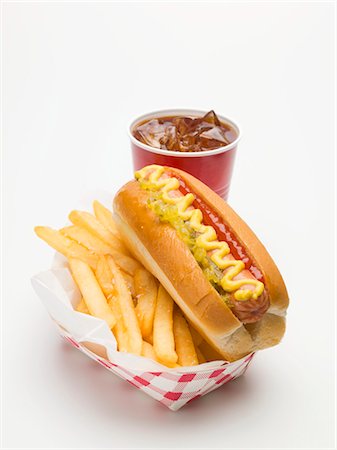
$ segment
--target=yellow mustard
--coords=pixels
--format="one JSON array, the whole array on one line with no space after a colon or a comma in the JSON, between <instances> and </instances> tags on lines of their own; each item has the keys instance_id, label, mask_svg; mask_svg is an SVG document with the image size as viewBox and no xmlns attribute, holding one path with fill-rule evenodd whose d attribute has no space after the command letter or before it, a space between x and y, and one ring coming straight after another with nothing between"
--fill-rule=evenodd
<instances>
[{"instance_id":1,"label":"yellow mustard","mask_svg":"<svg viewBox=\"0 0 337 450\"><path fill-rule=\"evenodd\" d=\"M175 205L177 207L178 215L183 221L189 222L190 227L199 234L196 240L197 246L208 251L215 250L210 257L214 264L222 270L228 269L221 280L220 284L225 291L231 293L235 291L234 296L236 300L244 301L252 298L257 299L262 293L264 289L264 284L258 280L249 278L237 280L233 280L245 267L243 261L232 259L224 259L224 257L230 253L230 249L227 243L223 241L218 241L215 229L211 226L206 226L202 224L203 218L201 210L192 207L195 197L192 193L188 193L184 196L180 197L172 197L168 194L172 191L179 189L180 185L179 180L174 177L170 177L159 180L164 172L164 167L157 165L149 165L140 170L135 173L135 178L142 183L146 181L148 186L153 190L160 191L162 200L167 204ZM244 285L256 286L254 290L246 288L240 289Z\"/></svg>"}]
</instances>

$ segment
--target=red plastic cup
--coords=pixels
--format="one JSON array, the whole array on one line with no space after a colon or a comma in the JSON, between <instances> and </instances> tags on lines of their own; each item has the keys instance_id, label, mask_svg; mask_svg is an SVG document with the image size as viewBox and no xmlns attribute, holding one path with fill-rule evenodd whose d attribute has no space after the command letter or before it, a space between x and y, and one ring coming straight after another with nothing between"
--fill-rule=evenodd
<instances>
[{"instance_id":1,"label":"red plastic cup","mask_svg":"<svg viewBox=\"0 0 337 450\"><path fill-rule=\"evenodd\" d=\"M186 171L202 181L206 184L225 200L228 198L229 191L237 147L241 134L238 126L228 118L217 115L220 121L231 126L235 130L237 137L232 143L224 147L212 150L197 152L179 152L160 149L149 146L137 140L132 133L135 126L144 121L160 117L175 116L203 116L207 111L182 109L173 109L171 110L162 110L149 113L141 116L132 121L128 129L128 133L131 141L131 145L134 170L138 170L147 165L155 164L173 167Z\"/></svg>"}]
</instances>

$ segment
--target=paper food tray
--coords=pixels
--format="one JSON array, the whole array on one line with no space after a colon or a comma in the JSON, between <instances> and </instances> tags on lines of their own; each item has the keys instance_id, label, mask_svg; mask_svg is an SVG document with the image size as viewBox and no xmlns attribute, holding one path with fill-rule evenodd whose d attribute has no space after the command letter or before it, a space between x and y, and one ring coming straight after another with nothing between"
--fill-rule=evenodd
<instances>
[{"instance_id":1,"label":"paper food tray","mask_svg":"<svg viewBox=\"0 0 337 450\"><path fill-rule=\"evenodd\" d=\"M66 259L57 253L51 269L32 277L32 285L57 327L61 335L72 345L103 366L111 372L127 381L171 410L176 411L188 403L216 389L243 374L254 356L254 352L240 360L231 363L223 361L213 361L191 367L182 367L170 369L154 361L147 358L117 351L117 346L115 338L105 321L86 314L74 311L81 297L68 269ZM105 358L91 351L97 343L100 349L104 348Z\"/></svg>"}]
</instances>

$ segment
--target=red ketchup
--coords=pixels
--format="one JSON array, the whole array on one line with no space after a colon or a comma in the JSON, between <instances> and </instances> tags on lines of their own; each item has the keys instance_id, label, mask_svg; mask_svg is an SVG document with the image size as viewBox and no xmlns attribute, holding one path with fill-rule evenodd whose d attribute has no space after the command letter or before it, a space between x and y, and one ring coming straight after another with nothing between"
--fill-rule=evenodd
<instances>
[{"instance_id":1,"label":"red ketchup","mask_svg":"<svg viewBox=\"0 0 337 450\"><path fill-rule=\"evenodd\" d=\"M191 193L195 196L195 200L193 203L194 208L200 209L203 215L203 222L207 225L212 226L216 232L218 240L227 242L231 253L236 260L241 260L245 263L245 268L251 272L257 280L264 282L262 273L254 264L253 262L246 252L244 247L240 245L233 231L229 226L223 223L212 209L199 197L193 192L189 188L181 178L175 174L169 174L178 179L180 183L179 189L185 196L187 193Z\"/></svg>"}]
</instances>

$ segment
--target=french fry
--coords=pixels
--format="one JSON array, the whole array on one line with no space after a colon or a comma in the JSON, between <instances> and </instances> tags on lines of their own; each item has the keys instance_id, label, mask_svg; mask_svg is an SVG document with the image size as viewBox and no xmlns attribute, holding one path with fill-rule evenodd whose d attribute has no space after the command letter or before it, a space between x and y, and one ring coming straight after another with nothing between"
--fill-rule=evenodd
<instances>
[{"instance_id":1,"label":"french fry","mask_svg":"<svg viewBox=\"0 0 337 450\"><path fill-rule=\"evenodd\" d=\"M118 346L118 351L125 352L129 351L128 337L127 332L116 295L115 282L109 266L104 256L100 256L95 273L97 279L104 294L108 300L108 303L116 319L116 324L113 330Z\"/></svg>"},{"instance_id":2,"label":"french fry","mask_svg":"<svg viewBox=\"0 0 337 450\"><path fill-rule=\"evenodd\" d=\"M142 333L143 337L147 337L151 334L153 327L153 323L156 305L157 295L158 290L156 281L152 274L145 269L137 269L135 273L134 280L136 294L137 300L136 312Z\"/></svg>"},{"instance_id":3,"label":"french fry","mask_svg":"<svg viewBox=\"0 0 337 450\"><path fill-rule=\"evenodd\" d=\"M89 265L93 268L95 268L97 264L98 258L97 256L91 253L85 248L73 240L68 238L61 234L58 230L54 230L48 227L37 226L34 230L37 235L46 242L52 247L59 252L68 258L75 258L80 260L84 262Z\"/></svg>"},{"instance_id":4,"label":"french fry","mask_svg":"<svg viewBox=\"0 0 337 450\"><path fill-rule=\"evenodd\" d=\"M161 363L157 358L152 345L149 343L143 340L142 355L143 356L158 362ZM173 368L175 368L182 367L178 364L169 364L168 367Z\"/></svg>"},{"instance_id":5,"label":"french fry","mask_svg":"<svg viewBox=\"0 0 337 450\"><path fill-rule=\"evenodd\" d=\"M94 235L86 229L75 225L71 225L73 226L68 226L61 229L60 231L63 235L72 239L98 255L100 254L104 255L105 254L112 254L116 249L99 238Z\"/></svg>"},{"instance_id":6,"label":"french fry","mask_svg":"<svg viewBox=\"0 0 337 450\"><path fill-rule=\"evenodd\" d=\"M137 261L131 257L128 256L119 252L114 252L112 255L114 260L120 269L132 276L134 276L136 270L142 267L142 265Z\"/></svg>"},{"instance_id":7,"label":"french fry","mask_svg":"<svg viewBox=\"0 0 337 450\"><path fill-rule=\"evenodd\" d=\"M199 346L203 341L204 340L200 334L191 326L189 326L190 331L193 341L195 347Z\"/></svg>"},{"instance_id":8,"label":"french fry","mask_svg":"<svg viewBox=\"0 0 337 450\"><path fill-rule=\"evenodd\" d=\"M123 248L122 243L117 242L110 245L94 235L86 229L75 225L67 227L60 230L62 234L73 239L96 254L99 255L111 254L116 262L124 271L130 275L133 275L137 269L141 267L140 263L128 255L126 249L123 250L124 254L118 249Z\"/></svg>"},{"instance_id":9,"label":"french fry","mask_svg":"<svg viewBox=\"0 0 337 450\"><path fill-rule=\"evenodd\" d=\"M149 335L145 337L144 336L144 340L152 345L153 345L153 329L150 334L151 335Z\"/></svg>"},{"instance_id":10,"label":"french fry","mask_svg":"<svg viewBox=\"0 0 337 450\"><path fill-rule=\"evenodd\" d=\"M99 201L95 200L93 204L94 213L97 219L101 224L118 238L120 239L120 236L111 211L100 203Z\"/></svg>"},{"instance_id":11,"label":"french fry","mask_svg":"<svg viewBox=\"0 0 337 450\"><path fill-rule=\"evenodd\" d=\"M129 351L137 355L141 355L143 342L141 332L137 318L131 294L119 269L111 256L105 256L115 281L115 285L118 301L120 306L121 312L129 338Z\"/></svg>"},{"instance_id":12,"label":"french fry","mask_svg":"<svg viewBox=\"0 0 337 450\"><path fill-rule=\"evenodd\" d=\"M76 311L87 314L90 314L88 309L83 298L82 298L78 305L77 304Z\"/></svg>"},{"instance_id":13,"label":"french fry","mask_svg":"<svg viewBox=\"0 0 337 450\"><path fill-rule=\"evenodd\" d=\"M197 355L199 363L200 364L205 363L206 361L206 359L199 348L197 347L195 347L195 348Z\"/></svg>"},{"instance_id":14,"label":"french fry","mask_svg":"<svg viewBox=\"0 0 337 450\"><path fill-rule=\"evenodd\" d=\"M83 211L72 210L69 215L69 219L73 224L84 228L98 238L115 249L120 252L127 252L125 247L123 243L109 230L104 227L97 219L97 218L90 213Z\"/></svg>"},{"instance_id":15,"label":"french fry","mask_svg":"<svg viewBox=\"0 0 337 450\"><path fill-rule=\"evenodd\" d=\"M125 352L129 352L129 339L122 315L118 299L116 296L111 296L108 302L116 318L116 324L113 330L118 346L118 351Z\"/></svg>"},{"instance_id":16,"label":"french fry","mask_svg":"<svg viewBox=\"0 0 337 450\"><path fill-rule=\"evenodd\" d=\"M175 347L173 331L173 300L165 290L162 285L159 285L153 327L153 345L156 356L162 363L172 367L178 362L178 356L175 351Z\"/></svg>"},{"instance_id":17,"label":"french fry","mask_svg":"<svg viewBox=\"0 0 337 450\"><path fill-rule=\"evenodd\" d=\"M215 350L204 340L203 341L198 347L204 356L206 360L206 361L223 360L224 360L224 357L222 356Z\"/></svg>"},{"instance_id":18,"label":"french fry","mask_svg":"<svg viewBox=\"0 0 337 450\"><path fill-rule=\"evenodd\" d=\"M141 264L130 256L126 248L123 243L100 223L95 216L87 212L74 210L69 214L69 218L73 224L83 228L110 246L110 252L118 266L124 271L130 275L134 275L136 269L142 266Z\"/></svg>"},{"instance_id":19,"label":"french fry","mask_svg":"<svg viewBox=\"0 0 337 450\"><path fill-rule=\"evenodd\" d=\"M153 346L149 343L145 341L143 341L142 352L142 356L149 358L149 359L156 360L156 355L154 351Z\"/></svg>"},{"instance_id":20,"label":"french fry","mask_svg":"<svg viewBox=\"0 0 337 450\"><path fill-rule=\"evenodd\" d=\"M113 277L109 266L104 256L101 256L98 261L95 273L97 280L106 298L109 299L111 296L116 294Z\"/></svg>"},{"instance_id":21,"label":"french fry","mask_svg":"<svg viewBox=\"0 0 337 450\"><path fill-rule=\"evenodd\" d=\"M112 328L116 325L116 320L110 308L99 284L92 270L89 265L78 259L73 258L69 258L69 264L73 277L81 292L84 300L90 313L91 314L106 321L109 327Z\"/></svg>"},{"instance_id":22,"label":"french fry","mask_svg":"<svg viewBox=\"0 0 337 450\"><path fill-rule=\"evenodd\" d=\"M121 272L123 276L130 291L132 297L135 298L136 296L134 280L134 277L127 273L122 270L121 271Z\"/></svg>"},{"instance_id":23,"label":"french fry","mask_svg":"<svg viewBox=\"0 0 337 450\"><path fill-rule=\"evenodd\" d=\"M178 356L178 363L182 366L191 366L198 365L198 359L197 355L189 328L187 322L183 316L180 310L176 307L173 314L173 328L175 344L175 349Z\"/></svg>"}]
</instances>

